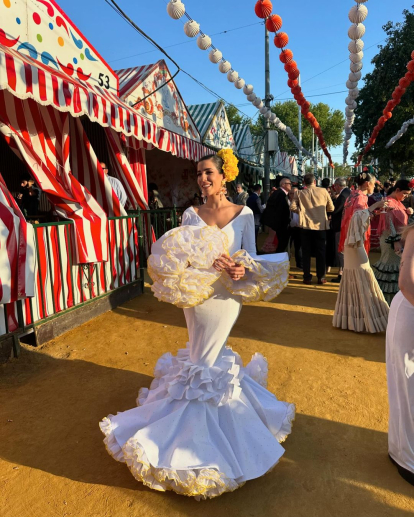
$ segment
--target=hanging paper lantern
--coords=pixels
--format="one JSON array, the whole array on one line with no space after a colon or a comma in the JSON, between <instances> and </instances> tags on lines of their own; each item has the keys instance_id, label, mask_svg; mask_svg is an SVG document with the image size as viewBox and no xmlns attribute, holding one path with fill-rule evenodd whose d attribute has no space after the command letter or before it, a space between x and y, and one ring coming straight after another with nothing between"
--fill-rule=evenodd
<instances>
[{"instance_id":1,"label":"hanging paper lantern","mask_svg":"<svg viewBox=\"0 0 414 517\"><path fill-rule=\"evenodd\" d=\"M245 84L245 80L241 78L238 78L235 82L234 84L237 89L241 89L243 88Z\"/></svg>"},{"instance_id":2,"label":"hanging paper lantern","mask_svg":"<svg viewBox=\"0 0 414 517\"><path fill-rule=\"evenodd\" d=\"M289 38L287 34L283 32L277 33L274 39L274 43L277 48L282 48L286 47L289 41Z\"/></svg>"},{"instance_id":3,"label":"hanging paper lantern","mask_svg":"<svg viewBox=\"0 0 414 517\"><path fill-rule=\"evenodd\" d=\"M197 46L202 50L206 50L210 47L212 43L211 38L207 35L199 35L197 39Z\"/></svg>"},{"instance_id":4,"label":"hanging paper lantern","mask_svg":"<svg viewBox=\"0 0 414 517\"><path fill-rule=\"evenodd\" d=\"M182 0L171 0L167 5L167 11L170 17L174 19L180 19L185 13L185 5L180 1Z\"/></svg>"},{"instance_id":5,"label":"hanging paper lantern","mask_svg":"<svg viewBox=\"0 0 414 517\"><path fill-rule=\"evenodd\" d=\"M285 64L291 62L293 59L293 52L289 49L284 49L280 54L279 58L281 62Z\"/></svg>"},{"instance_id":6,"label":"hanging paper lantern","mask_svg":"<svg viewBox=\"0 0 414 517\"><path fill-rule=\"evenodd\" d=\"M269 109L269 108L263 105L260 109L261 110L259 110L262 115L264 115Z\"/></svg>"},{"instance_id":7,"label":"hanging paper lantern","mask_svg":"<svg viewBox=\"0 0 414 517\"><path fill-rule=\"evenodd\" d=\"M355 41L351 41L348 46L349 51L352 53L357 53L363 50L364 46L364 44L363 40L359 39Z\"/></svg>"},{"instance_id":8,"label":"hanging paper lantern","mask_svg":"<svg viewBox=\"0 0 414 517\"><path fill-rule=\"evenodd\" d=\"M219 68L220 72L225 73L227 74L231 68L231 63L229 62L230 61L222 60L219 65Z\"/></svg>"},{"instance_id":9,"label":"hanging paper lantern","mask_svg":"<svg viewBox=\"0 0 414 517\"><path fill-rule=\"evenodd\" d=\"M357 87L358 85L358 81L354 82L350 80L349 79L346 83L346 87L349 89L353 89Z\"/></svg>"},{"instance_id":10,"label":"hanging paper lantern","mask_svg":"<svg viewBox=\"0 0 414 517\"><path fill-rule=\"evenodd\" d=\"M299 81L297 79L291 80L293 79L289 79L287 83L290 88L292 88L298 85L299 85Z\"/></svg>"},{"instance_id":11,"label":"hanging paper lantern","mask_svg":"<svg viewBox=\"0 0 414 517\"><path fill-rule=\"evenodd\" d=\"M255 12L258 17L264 19L268 17L269 17L272 12L273 8L272 2L269 0L258 0L255 6Z\"/></svg>"},{"instance_id":12,"label":"hanging paper lantern","mask_svg":"<svg viewBox=\"0 0 414 517\"><path fill-rule=\"evenodd\" d=\"M252 102L257 98L256 94L252 92L251 94L247 95L247 99L248 101Z\"/></svg>"},{"instance_id":13,"label":"hanging paper lantern","mask_svg":"<svg viewBox=\"0 0 414 517\"><path fill-rule=\"evenodd\" d=\"M383 115L386 121L387 120L388 120L392 118L392 112L388 111L385 109L384 108Z\"/></svg>"},{"instance_id":14,"label":"hanging paper lantern","mask_svg":"<svg viewBox=\"0 0 414 517\"><path fill-rule=\"evenodd\" d=\"M302 105L302 110L306 112L308 112L310 108L310 102L305 100L305 101Z\"/></svg>"},{"instance_id":15,"label":"hanging paper lantern","mask_svg":"<svg viewBox=\"0 0 414 517\"><path fill-rule=\"evenodd\" d=\"M385 110L386 108L386 111L390 112L395 108L397 104L396 105L395 100L389 100L387 104Z\"/></svg>"},{"instance_id":16,"label":"hanging paper lantern","mask_svg":"<svg viewBox=\"0 0 414 517\"><path fill-rule=\"evenodd\" d=\"M221 51L220 51L217 49L212 49L209 53L209 59L212 63L216 64L221 61L223 56Z\"/></svg>"},{"instance_id":17,"label":"hanging paper lantern","mask_svg":"<svg viewBox=\"0 0 414 517\"><path fill-rule=\"evenodd\" d=\"M253 85L249 84L248 84L243 87L243 92L245 95L249 95L253 93L254 89Z\"/></svg>"},{"instance_id":18,"label":"hanging paper lantern","mask_svg":"<svg viewBox=\"0 0 414 517\"><path fill-rule=\"evenodd\" d=\"M294 87L291 90L291 92L295 95L300 94L301 92L301 87L298 85Z\"/></svg>"},{"instance_id":19,"label":"hanging paper lantern","mask_svg":"<svg viewBox=\"0 0 414 517\"><path fill-rule=\"evenodd\" d=\"M253 102L252 104L260 110L264 105L262 100L261 100L258 96Z\"/></svg>"},{"instance_id":20,"label":"hanging paper lantern","mask_svg":"<svg viewBox=\"0 0 414 517\"><path fill-rule=\"evenodd\" d=\"M271 118L272 114L272 113L269 109L268 112L267 110L265 114L264 112L264 117L269 120Z\"/></svg>"},{"instance_id":21,"label":"hanging paper lantern","mask_svg":"<svg viewBox=\"0 0 414 517\"><path fill-rule=\"evenodd\" d=\"M411 60L407 65L407 69L411 72L414 72L414 60Z\"/></svg>"},{"instance_id":22,"label":"hanging paper lantern","mask_svg":"<svg viewBox=\"0 0 414 517\"><path fill-rule=\"evenodd\" d=\"M282 18L278 15L272 15L267 18L266 23L266 27L269 32L275 32L275 33L281 29L282 25Z\"/></svg>"},{"instance_id":23,"label":"hanging paper lantern","mask_svg":"<svg viewBox=\"0 0 414 517\"><path fill-rule=\"evenodd\" d=\"M354 88L349 90L349 94L348 96L352 99L357 99L359 95L359 90L358 88Z\"/></svg>"},{"instance_id":24,"label":"hanging paper lantern","mask_svg":"<svg viewBox=\"0 0 414 517\"><path fill-rule=\"evenodd\" d=\"M352 23L359 24L363 22L367 18L368 14L368 10L366 6L362 5L358 6L353 6L350 10L348 15L349 19Z\"/></svg>"},{"instance_id":25,"label":"hanging paper lantern","mask_svg":"<svg viewBox=\"0 0 414 517\"><path fill-rule=\"evenodd\" d=\"M365 33L366 29L364 25L361 23L357 25L355 25L355 24L350 27L348 31L348 35L351 40L357 40L362 38Z\"/></svg>"},{"instance_id":26,"label":"hanging paper lantern","mask_svg":"<svg viewBox=\"0 0 414 517\"><path fill-rule=\"evenodd\" d=\"M295 71L297 69L297 65L296 61L292 61L290 62L285 64L284 68L287 73L289 73Z\"/></svg>"},{"instance_id":27,"label":"hanging paper lantern","mask_svg":"<svg viewBox=\"0 0 414 517\"><path fill-rule=\"evenodd\" d=\"M412 59L414 59L414 51L412 51L411 56Z\"/></svg>"},{"instance_id":28,"label":"hanging paper lantern","mask_svg":"<svg viewBox=\"0 0 414 517\"><path fill-rule=\"evenodd\" d=\"M358 73L363 67L363 63L361 62L357 63L352 63L350 64L350 68L351 72L356 73Z\"/></svg>"},{"instance_id":29,"label":"hanging paper lantern","mask_svg":"<svg viewBox=\"0 0 414 517\"><path fill-rule=\"evenodd\" d=\"M184 31L187 36L191 38L196 36L200 31L200 27L198 23L197 22L193 20L188 20L184 25Z\"/></svg>"},{"instance_id":30,"label":"hanging paper lantern","mask_svg":"<svg viewBox=\"0 0 414 517\"><path fill-rule=\"evenodd\" d=\"M361 72L351 72L349 75L349 80L353 82L357 82L361 79L362 75Z\"/></svg>"},{"instance_id":31,"label":"hanging paper lantern","mask_svg":"<svg viewBox=\"0 0 414 517\"><path fill-rule=\"evenodd\" d=\"M355 53L351 53L349 56L350 60L354 63L358 63L362 61L364 55L362 51L361 52Z\"/></svg>"},{"instance_id":32,"label":"hanging paper lantern","mask_svg":"<svg viewBox=\"0 0 414 517\"><path fill-rule=\"evenodd\" d=\"M290 80L291 79L297 79L299 77L300 73L301 72L297 69L293 71L288 74Z\"/></svg>"},{"instance_id":33,"label":"hanging paper lantern","mask_svg":"<svg viewBox=\"0 0 414 517\"><path fill-rule=\"evenodd\" d=\"M228 81L233 83L236 82L239 77L239 76L238 72L234 71L235 70L231 70L227 73L227 77Z\"/></svg>"}]
</instances>

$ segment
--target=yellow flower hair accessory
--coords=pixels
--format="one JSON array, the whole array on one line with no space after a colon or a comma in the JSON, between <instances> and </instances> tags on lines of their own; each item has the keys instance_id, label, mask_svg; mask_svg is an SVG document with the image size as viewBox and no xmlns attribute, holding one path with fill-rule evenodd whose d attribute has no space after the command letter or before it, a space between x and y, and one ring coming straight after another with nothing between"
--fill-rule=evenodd
<instances>
[{"instance_id":1,"label":"yellow flower hair accessory","mask_svg":"<svg viewBox=\"0 0 414 517\"><path fill-rule=\"evenodd\" d=\"M224 161L223 168L224 175L226 182L234 181L239 174L238 165L238 160L234 154L233 149L222 149L216 154Z\"/></svg>"}]
</instances>

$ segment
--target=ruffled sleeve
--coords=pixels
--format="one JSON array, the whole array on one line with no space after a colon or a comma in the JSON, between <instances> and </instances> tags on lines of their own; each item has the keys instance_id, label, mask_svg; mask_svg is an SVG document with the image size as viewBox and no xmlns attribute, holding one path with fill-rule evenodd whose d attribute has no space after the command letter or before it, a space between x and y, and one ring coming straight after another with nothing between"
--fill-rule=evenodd
<instances>
[{"instance_id":1,"label":"ruffled sleeve","mask_svg":"<svg viewBox=\"0 0 414 517\"><path fill-rule=\"evenodd\" d=\"M171 230L152 245L152 253L148 260L148 273L153 281L151 289L159 300L170 303L182 308L189 308L198 305L212 296L213 292L212 284L219 278L220 273L211 267L216 258L224 253L228 253L228 240L226 234L213 227L207 226L203 227L185 226Z\"/></svg>"},{"instance_id":2,"label":"ruffled sleeve","mask_svg":"<svg viewBox=\"0 0 414 517\"><path fill-rule=\"evenodd\" d=\"M355 248L364 246L365 236L370 224L370 214L368 209L364 210L359 210L354 213L350 221L348 229L347 236L345 242L345 246L353 247Z\"/></svg>"},{"instance_id":3,"label":"ruffled sleeve","mask_svg":"<svg viewBox=\"0 0 414 517\"><path fill-rule=\"evenodd\" d=\"M288 284L289 268L290 267L289 258L287 253L257 255L256 251L254 219L253 213L247 214L242 237L242 250L237 251L232 257L235 262L244 266L246 270L245 276L241 280L233 281L225 272L220 278L222 282L232 294L241 296L244 303L249 303L261 301L269 301L277 297Z\"/></svg>"}]
</instances>

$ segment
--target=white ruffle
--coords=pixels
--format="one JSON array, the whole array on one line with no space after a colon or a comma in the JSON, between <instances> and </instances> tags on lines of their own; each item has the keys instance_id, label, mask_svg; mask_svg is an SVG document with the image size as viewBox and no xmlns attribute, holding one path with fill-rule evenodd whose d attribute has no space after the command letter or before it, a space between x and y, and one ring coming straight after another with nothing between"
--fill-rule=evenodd
<instances>
[{"instance_id":1,"label":"white ruffle","mask_svg":"<svg viewBox=\"0 0 414 517\"><path fill-rule=\"evenodd\" d=\"M261 257L253 257L244 250L239 250L232 256L233 260L246 268L246 273L243 279L236 282L231 279L226 272L220 273L212 268L214 262L222 253L228 253L228 239L226 234L217 227L205 226L201 228L194 226L183 226L168 232L153 245L151 254L148 260L148 272L154 283L151 288L155 295L159 300L184 308L194 307L202 303L214 294L213 284L219 278L231 294L242 296L243 302L270 301L279 295L288 283L289 263L288 254L267 255L265 259Z\"/></svg>"},{"instance_id":2,"label":"white ruffle","mask_svg":"<svg viewBox=\"0 0 414 517\"><path fill-rule=\"evenodd\" d=\"M256 353L252 356L252 360L247 365L245 369L245 373L263 387L267 389L268 377L268 361L261 353Z\"/></svg>"}]
</instances>

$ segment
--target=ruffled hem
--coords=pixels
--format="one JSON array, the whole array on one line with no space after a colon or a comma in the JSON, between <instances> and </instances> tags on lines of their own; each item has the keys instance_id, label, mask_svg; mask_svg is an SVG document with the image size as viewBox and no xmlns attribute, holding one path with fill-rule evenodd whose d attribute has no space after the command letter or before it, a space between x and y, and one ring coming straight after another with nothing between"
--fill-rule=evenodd
<instances>
[{"instance_id":1,"label":"ruffled hem","mask_svg":"<svg viewBox=\"0 0 414 517\"><path fill-rule=\"evenodd\" d=\"M208 468L181 470L166 468L155 468L150 463L141 444L134 438L129 439L121 449L114 436L111 422L109 418L105 418L99 425L105 436L104 442L108 452L115 460L126 463L135 479L150 488L159 491L173 491L180 495L193 497L197 500L203 500L220 496L226 492L231 492L242 486L244 482L238 483L234 479L230 479L216 469Z\"/></svg>"},{"instance_id":2,"label":"ruffled hem","mask_svg":"<svg viewBox=\"0 0 414 517\"><path fill-rule=\"evenodd\" d=\"M215 259L228 250L228 239L225 233L218 228L206 226L202 228L185 226L169 231L153 245L151 255L148 260L148 272L154 283L151 288L154 294L159 300L184 308L195 307L211 297L214 293L213 284L219 279L231 294L241 296L245 303L271 300L278 296L288 283L289 269L290 265L287 253L271 256L252 258L244 249L237 252L231 258L246 268L246 273L243 279L235 282L225 273L220 273L212 268Z\"/></svg>"}]
</instances>

